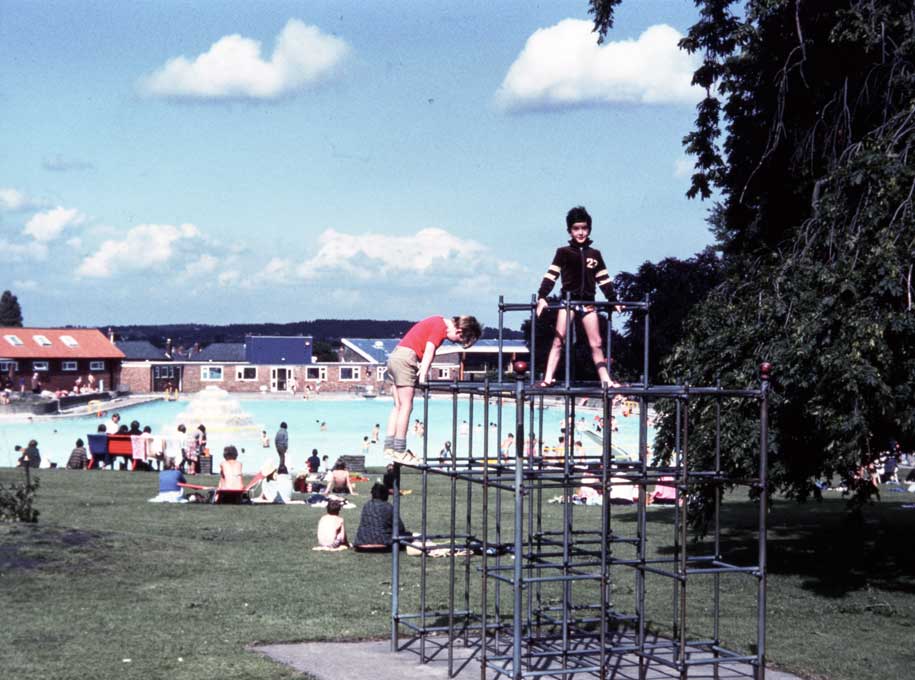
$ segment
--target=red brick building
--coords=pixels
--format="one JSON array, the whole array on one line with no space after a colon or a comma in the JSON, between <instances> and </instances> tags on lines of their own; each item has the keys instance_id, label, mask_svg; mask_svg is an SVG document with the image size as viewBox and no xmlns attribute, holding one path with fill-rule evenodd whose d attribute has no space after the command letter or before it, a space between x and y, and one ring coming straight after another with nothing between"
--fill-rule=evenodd
<instances>
[{"instance_id":1,"label":"red brick building","mask_svg":"<svg viewBox=\"0 0 915 680\"><path fill-rule=\"evenodd\" d=\"M96 386L106 390L117 389L120 379L121 365L124 355L105 335L95 329L64 329L0 327L0 375L11 382L14 390L31 390L33 377L36 373L42 389L53 391L60 390L72 390L78 377L86 386L91 375Z\"/></svg>"}]
</instances>

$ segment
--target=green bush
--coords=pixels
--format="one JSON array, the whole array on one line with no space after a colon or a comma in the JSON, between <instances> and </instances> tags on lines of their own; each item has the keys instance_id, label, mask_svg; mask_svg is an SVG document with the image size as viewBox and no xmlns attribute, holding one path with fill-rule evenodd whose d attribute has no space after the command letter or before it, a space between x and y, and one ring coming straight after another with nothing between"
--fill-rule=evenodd
<instances>
[{"instance_id":1,"label":"green bush","mask_svg":"<svg viewBox=\"0 0 915 680\"><path fill-rule=\"evenodd\" d=\"M33 523L37 522L39 511L33 508L34 495L39 485L38 477L19 483L13 483L6 486L0 486L0 522L28 522Z\"/></svg>"}]
</instances>

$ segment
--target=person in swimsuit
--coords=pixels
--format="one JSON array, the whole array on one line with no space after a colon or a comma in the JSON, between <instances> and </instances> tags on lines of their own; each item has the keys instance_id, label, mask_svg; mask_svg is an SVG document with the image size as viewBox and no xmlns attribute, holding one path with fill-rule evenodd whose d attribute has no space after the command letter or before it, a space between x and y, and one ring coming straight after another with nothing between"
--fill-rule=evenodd
<instances>
[{"instance_id":1,"label":"person in swimsuit","mask_svg":"<svg viewBox=\"0 0 915 680\"><path fill-rule=\"evenodd\" d=\"M566 216L567 230L570 236L569 244L557 249L552 262L542 280L537 296L536 314L538 318L548 306L546 298L554 286L557 278L562 277L561 294L569 293L574 300L591 301L595 300L595 288L599 287L607 300L615 300L613 285L600 251L592 247L590 238L592 219L584 207L578 206L571 209ZM594 306L581 304L580 309L582 323L588 339L593 360L602 384L612 385L606 360L604 356L598 315ZM554 376L565 337L567 320L565 307L558 310L553 342L550 350L541 387L554 385ZM573 321L576 312L574 308L570 312Z\"/></svg>"},{"instance_id":2,"label":"person in swimsuit","mask_svg":"<svg viewBox=\"0 0 915 680\"><path fill-rule=\"evenodd\" d=\"M331 494L345 494L358 495L353 487L344 461L338 460L335 464L330 476L328 483L328 489L326 493Z\"/></svg>"}]
</instances>

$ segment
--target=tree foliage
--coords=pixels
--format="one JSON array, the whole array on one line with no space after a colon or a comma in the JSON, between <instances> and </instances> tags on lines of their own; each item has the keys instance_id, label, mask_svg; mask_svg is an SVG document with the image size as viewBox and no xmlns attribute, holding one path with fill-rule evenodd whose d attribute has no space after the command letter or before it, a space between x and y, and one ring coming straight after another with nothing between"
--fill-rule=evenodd
<instances>
[{"instance_id":1,"label":"tree foliage","mask_svg":"<svg viewBox=\"0 0 915 680\"><path fill-rule=\"evenodd\" d=\"M640 301L647 297L651 303L649 323L649 382L657 382L661 366L683 334L683 324L692 309L703 302L710 291L722 282L723 276L723 265L714 248L710 247L686 260L670 257L655 263L645 261L635 273L621 272L614 278L614 286L619 300ZM645 317L642 313L632 313L623 325L623 339L616 354L619 375L632 380L639 380L644 370L643 360Z\"/></svg>"},{"instance_id":2,"label":"tree foliage","mask_svg":"<svg viewBox=\"0 0 915 680\"><path fill-rule=\"evenodd\" d=\"M705 57L693 80L707 89L707 97L699 104L695 128L683 141L697 161L689 195L718 196L709 218L724 258L725 280L687 322L685 336L667 361L667 376L687 376L695 383L747 384L755 381L758 364L765 359L774 365L770 452L772 485L802 500L816 491L812 481L824 475L840 474L861 499L872 489L855 474L895 438L911 449L915 438L915 324L912 277L915 254L915 171L910 153L915 142L915 4L910 0L747 0L738 15L729 0L697 0L701 17L680 45ZM722 435L728 468L738 474L751 472L756 462L755 409L727 403ZM692 451L709 453L713 434L710 406L695 405L690 412ZM614 3L592 0L599 33L606 34ZM660 439L669 451L672 422L666 417Z\"/></svg>"},{"instance_id":3,"label":"tree foliage","mask_svg":"<svg viewBox=\"0 0 915 680\"><path fill-rule=\"evenodd\" d=\"M22 327L23 323L22 311L18 301L17 296L12 294L8 289L0 295L0 326L7 327Z\"/></svg>"}]
</instances>

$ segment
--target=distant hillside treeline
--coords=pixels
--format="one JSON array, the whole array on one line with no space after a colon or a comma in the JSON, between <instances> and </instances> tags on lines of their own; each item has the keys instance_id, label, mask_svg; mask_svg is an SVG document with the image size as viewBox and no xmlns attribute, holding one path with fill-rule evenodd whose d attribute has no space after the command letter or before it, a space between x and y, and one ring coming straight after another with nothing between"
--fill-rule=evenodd
<instances>
[{"instance_id":1,"label":"distant hillside treeline","mask_svg":"<svg viewBox=\"0 0 915 680\"><path fill-rule=\"evenodd\" d=\"M398 338L403 336L415 322L404 320L338 319L318 319L311 321L302 321L287 323L256 323L217 325L198 324L118 325L107 326L99 328L104 334L111 328L119 340L146 340L159 347L164 347L166 339L171 339L175 346L189 346L197 342L204 346L214 342L243 342L246 335L271 335L284 336L309 335L319 342L338 342L342 337L359 338ZM524 336L518 331L504 329L504 338L509 339L520 339ZM485 328L484 338L498 338L498 328Z\"/></svg>"}]
</instances>

